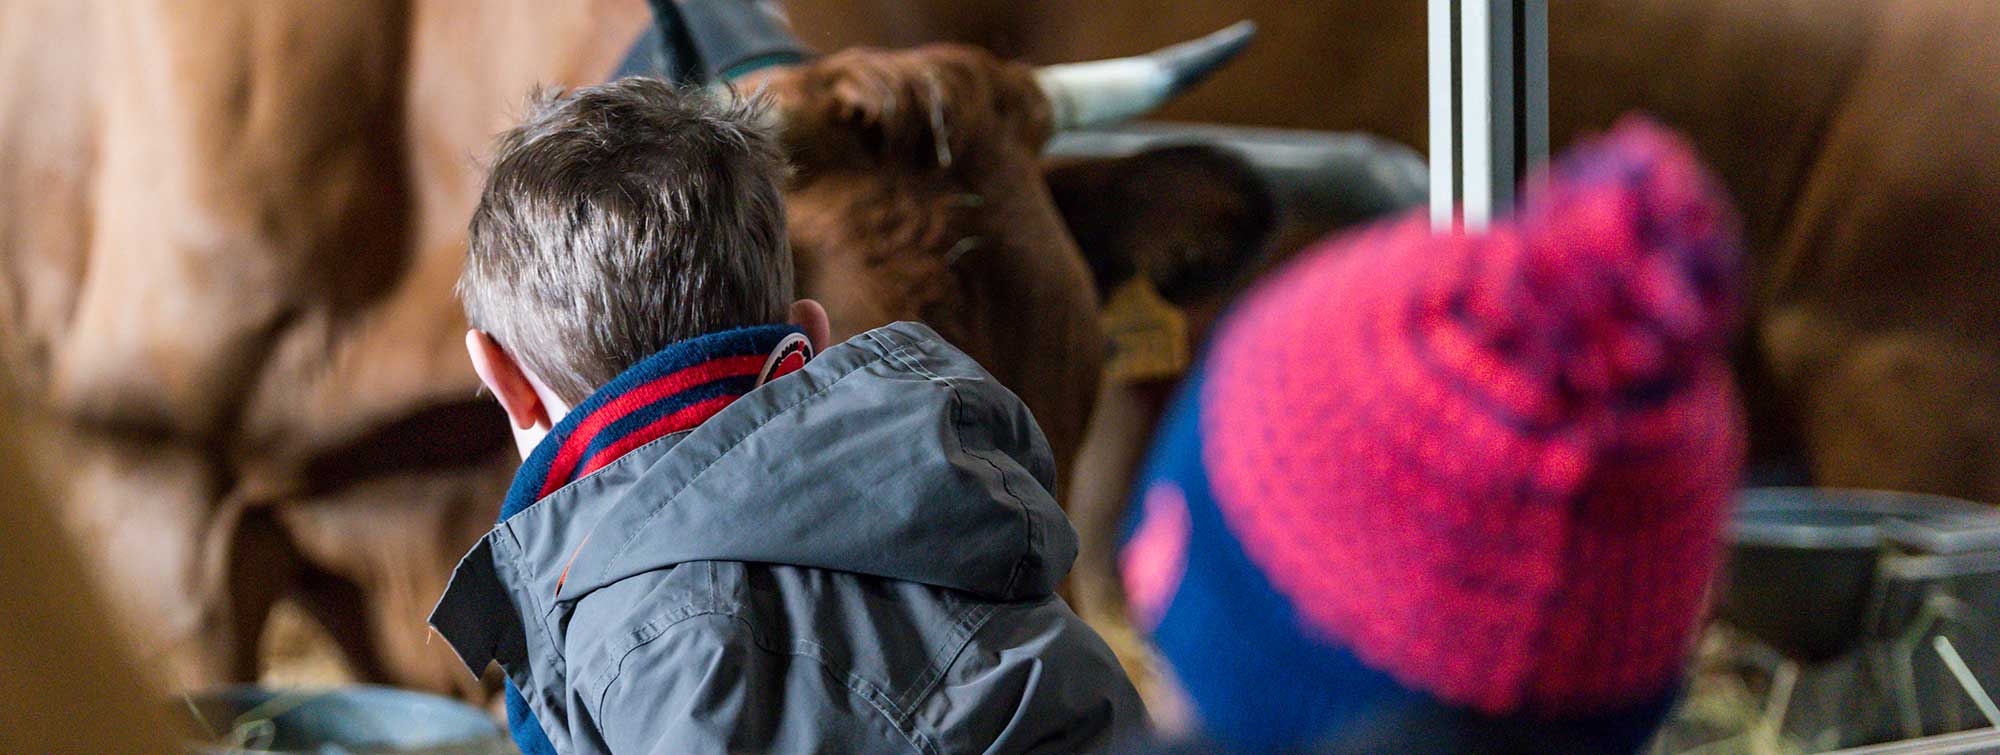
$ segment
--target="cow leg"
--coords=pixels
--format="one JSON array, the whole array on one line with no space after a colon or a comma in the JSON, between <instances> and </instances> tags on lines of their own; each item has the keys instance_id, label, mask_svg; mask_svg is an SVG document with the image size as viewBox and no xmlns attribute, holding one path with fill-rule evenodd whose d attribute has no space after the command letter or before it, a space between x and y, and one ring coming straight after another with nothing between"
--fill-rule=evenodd
<instances>
[{"instance_id":1,"label":"cow leg","mask_svg":"<svg viewBox=\"0 0 2000 755\"><path fill-rule=\"evenodd\" d=\"M1117 541L1136 479L1170 385L1134 384L1109 378L1101 382L1096 404L1072 470L1067 498L1069 515L1079 534L1079 555L1070 580L1076 612L1104 637L1143 694L1152 695L1152 655L1129 620L1116 560Z\"/></svg>"},{"instance_id":2,"label":"cow leg","mask_svg":"<svg viewBox=\"0 0 2000 755\"><path fill-rule=\"evenodd\" d=\"M303 597L347 653L355 671L370 681L385 682L477 700L487 695L486 686L464 669L445 643L432 641L426 619L458 560L490 527L507 480L506 465L410 473L360 482L336 494L285 504L279 518L308 563Z\"/></svg>"},{"instance_id":3,"label":"cow leg","mask_svg":"<svg viewBox=\"0 0 2000 755\"><path fill-rule=\"evenodd\" d=\"M389 679L392 675L375 643L375 626L367 595L361 586L346 578L309 567L300 579L296 597L306 610L327 632L358 678L377 681Z\"/></svg>"},{"instance_id":4,"label":"cow leg","mask_svg":"<svg viewBox=\"0 0 2000 755\"><path fill-rule=\"evenodd\" d=\"M273 608L279 599L293 590L298 578L299 560L269 508L243 504L225 567L231 636L233 640L231 680L250 681L258 678L261 668L258 651Z\"/></svg>"},{"instance_id":5,"label":"cow leg","mask_svg":"<svg viewBox=\"0 0 2000 755\"><path fill-rule=\"evenodd\" d=\"M2000 504L2000 363L2000 358L1957 335L1904 332L1862 336L1843 342L1837 356L1825 360L1823 368L1805 376L1803 434L1816 485L1878 488L1942 494Z\"/></svg>"},{"instance_id":6,"label":"cow leg","mask_svg":"<svg viewBox=\"0 0 2000 755\"><path fill-rule=\"evenodd\" d=\"M53 443L51 453L62 453L62 494L66 524L78 541L90 573L111 608L119 629L138 651L144 667L163 670L162 681L174 690L254 679L256 634L281 579L286 556L275 529L239 502L219 501L222 476L208 455L182 443L120 439L97 433L78 433ZM273 561L280 567L277 580L264 567Z\"/></svg>"}]
</instances>

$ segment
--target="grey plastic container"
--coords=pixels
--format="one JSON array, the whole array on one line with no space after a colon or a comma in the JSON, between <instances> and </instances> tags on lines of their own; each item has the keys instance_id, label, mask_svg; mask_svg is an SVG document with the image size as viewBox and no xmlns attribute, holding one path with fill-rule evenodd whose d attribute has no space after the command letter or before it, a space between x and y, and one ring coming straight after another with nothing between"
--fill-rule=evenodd
<instances>
[{"instance_id":1,"label":"grey plastic container","mask_svg":"<svg viewBox=\"0 0 2000 755\"><path fill-rule=\"evenodd\" d=\"M484 711L447 697L391 688L359 685L321 691L279 690L254 686L227 687L196 694L189 699L198 727L214 731L222 743L211 741L194 744L189 751L209 755L504 755L517 752L499 724ZM254 748L229 747L225 738L237 727L238 719L261 708L272 714L269 728L258 732Z\"/></svg>"},{"instance_id":2,"label":"grey plastic container","mask_svg":"<svg viewBox=\"0 0 2000 755\"><path fill-rule=\"evenodd\" d=\"M1886 555L1893 555L1891 578L1909 570L1910 558L1936 564L1935 556L1958 561L1983 552L2000 552L2000 509L1947 497L1884 491L1780 487L1746 489L1740 496L1732 532L1729 580L1718 611L1721 618L1793 658L1810 663L1830 660L1850 650L1867 637L1897 630L1903 610L1882 614L1878 583L1882 578Z\"/></svg>"}]
</instances>

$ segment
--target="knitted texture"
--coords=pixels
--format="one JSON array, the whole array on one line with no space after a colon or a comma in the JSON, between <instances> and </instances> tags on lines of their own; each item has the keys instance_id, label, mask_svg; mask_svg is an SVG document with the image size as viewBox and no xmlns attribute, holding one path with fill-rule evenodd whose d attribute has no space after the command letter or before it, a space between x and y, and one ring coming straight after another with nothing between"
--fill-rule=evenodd
<instances>
[{"instance_id":1,"label":"knitted texture","mask_svg":"<svg viewBox=\"0 0 2000 755\"><path fill-rule=\"evenodd\" d=\"M1168 412L1148 467L1166 474L1152 475L1146 488L1144 509L1121 554L1128 594L1138 623L1171 667L1172 677L1193 707L1202 733L1228 748L1222 752L1283 752L1347 726L1384 706L1421 705L1427 698L1364 664L1348 649L1301 630L1297 613L1226 525L1201 464L1204 438L1182 429L1195 427L1200 406L1180 400ZM1199 369L1189 375L1185 390L1198 395L1207 376Z\"/></svg>"},{"instance_id":2,"label":"knitted texture","mask_svg":"<svg viewBox=\"0 0 2000 755\"><path fill-rule=\"evenodd\" d=\"M1640 705L1672 690L1703 611L1706 589L1720 562L1719 529L1742 462L1741 420L1724 354L1735 315L1740 249L1732 213L1685 143L1649 122L1629 118L1607 136L1582 146L1532 183L1516 218L1482 234L1434 234L1421 213L1312 249L1246 298L1219 328L1198 395L1203 463L1224 521L1309 634L1338 645L1406 687L1490 715L1576 716ZM1137 585L1156 592L1172 579L1152 574Z\"/></svg>"}]
</instances>

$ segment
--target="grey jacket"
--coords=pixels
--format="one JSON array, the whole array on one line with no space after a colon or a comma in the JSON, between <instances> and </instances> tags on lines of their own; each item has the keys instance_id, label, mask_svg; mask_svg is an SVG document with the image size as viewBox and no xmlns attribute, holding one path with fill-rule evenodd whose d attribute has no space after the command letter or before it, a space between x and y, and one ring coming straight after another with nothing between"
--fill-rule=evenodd
<instances>
[{"instance_id":1,"label":"grey jacket","mask_svg":"<svg viewBox=\"0 0 2000 755\"><path fill-rule=\"evenodd\" d=\"M475 672L496 659L516 684L562 755L724 753L1078 753L1098 751L1142 726L1142 704L1107 646L1052 591L1074 561L1077 537L1051 495L1056 472L1049 447L1024 405L968 357L922 325L898 322L829 349L801 370L760 387L696 428L645 445L501 523L464 558L431 621Z\"/></svg>"}]
</instances>

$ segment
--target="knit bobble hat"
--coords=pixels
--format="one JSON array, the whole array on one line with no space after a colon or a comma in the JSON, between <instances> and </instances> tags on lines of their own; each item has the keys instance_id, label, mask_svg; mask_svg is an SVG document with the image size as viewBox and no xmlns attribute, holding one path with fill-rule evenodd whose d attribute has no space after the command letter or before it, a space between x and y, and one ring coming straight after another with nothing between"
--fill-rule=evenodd
<instances>
[{"instance_id":1,"label":"knit bobble hat","mask_svg":"<svg viewBox=\"0 0 2000 755\"><path fill-rule=\"evenodd\" d=\"M1567 736L1570 751L1629 751L1642 743L1673 696L1721 554L1718 536L1743 457L1742 425L1725 355L1735 312L1740 251L1733 214L1686 144L1661 127L1629 118L1606 136L1580 146L1532 183L1515 217L1482 234L1435 234L1421 213L1320 245L1257 287L1229 315L1162 426L1121 562L1136 617L1151 633L1211 735L1253 751L1352 738L1350 728L1399 720L1459 720Z\"/></svg>"}]
</instances>

